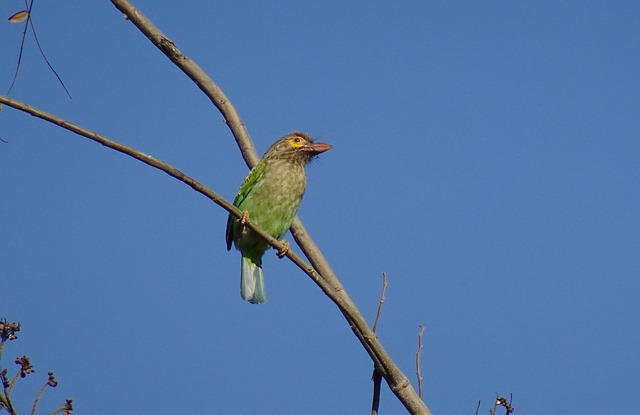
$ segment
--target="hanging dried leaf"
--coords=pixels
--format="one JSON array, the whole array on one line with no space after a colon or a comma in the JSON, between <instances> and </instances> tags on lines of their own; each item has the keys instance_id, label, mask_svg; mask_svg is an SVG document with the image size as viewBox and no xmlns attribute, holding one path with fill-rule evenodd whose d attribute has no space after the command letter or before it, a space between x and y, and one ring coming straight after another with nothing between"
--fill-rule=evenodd
<instances>
[{"instance_id":1,"label":"hanging dried leaf","mask_svg":"<svg viewBox=\"0 0 640 415\"><path fill-rule=\"evenodd\" d=\"M27 10L22 10L12 15L8 20L12 23L18 23L24 21L29 15L29 11Z\"/></svg>"}]
</instances>

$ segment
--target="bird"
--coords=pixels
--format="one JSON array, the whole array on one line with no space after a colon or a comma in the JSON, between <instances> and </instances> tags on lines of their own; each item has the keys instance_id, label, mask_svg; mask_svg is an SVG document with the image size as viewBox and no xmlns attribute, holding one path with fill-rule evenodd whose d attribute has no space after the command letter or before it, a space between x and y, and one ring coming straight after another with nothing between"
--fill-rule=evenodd
<instances>
[{"instance_id":1,"label":"bird","mask_svg":"<svg viewBox=\"0 0 640 415\"><path fill-rule=\"evenodd\" d=\"M233 205L244 212L240 219L229 213L226 228L227 251L231 249L232 243L241 253L241 298L253 304L264 304L267 300L262 263L263 255L270 245L244 224L248 218L276 239L281 240L289 229L296 214L306 188L306 177L305 168L313 157L332 148L331 144L316 142L307 132L295 131L284 136L271 145L262 158L251 170L242 183ZM289 245L284 241L286 248L277 253L279 257L285 256Z\"/></svg>"}]
</instances>

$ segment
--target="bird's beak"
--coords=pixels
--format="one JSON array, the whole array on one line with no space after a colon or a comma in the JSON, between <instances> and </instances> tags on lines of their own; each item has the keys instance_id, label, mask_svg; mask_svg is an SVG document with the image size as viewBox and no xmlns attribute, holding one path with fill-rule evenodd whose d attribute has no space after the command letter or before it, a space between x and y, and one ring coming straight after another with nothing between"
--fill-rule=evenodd
<instances>
[{"instance_id":1,"label":"bird's beak","mask_svg":"<svg viewBox=\"0 0 640 415\"><path fill-rule=\"evenodd\" d=\"M332 147L330 144L318 142L314 142L309 145L305 145L303 148L304 151L307 152L314 154L314 155L322 153L331 149Z\"/></svg>"}]
</instances>

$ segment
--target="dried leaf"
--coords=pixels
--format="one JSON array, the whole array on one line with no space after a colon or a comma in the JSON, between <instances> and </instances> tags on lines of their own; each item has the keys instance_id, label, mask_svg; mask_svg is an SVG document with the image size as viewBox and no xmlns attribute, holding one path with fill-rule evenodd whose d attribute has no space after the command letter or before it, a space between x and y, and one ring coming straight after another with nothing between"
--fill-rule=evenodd
<instances>
[{"instance_id":1,"label":"dried leaf","mask_svg":"<svg viewBox=\"0 0 640 415\"><path fill-rule=\"evenodd\" d=\"M12 23L18 23L24 21L29 15L29 11L27 10L22 10L12 15L8 20Z\"/></svg>"}]
</instances>

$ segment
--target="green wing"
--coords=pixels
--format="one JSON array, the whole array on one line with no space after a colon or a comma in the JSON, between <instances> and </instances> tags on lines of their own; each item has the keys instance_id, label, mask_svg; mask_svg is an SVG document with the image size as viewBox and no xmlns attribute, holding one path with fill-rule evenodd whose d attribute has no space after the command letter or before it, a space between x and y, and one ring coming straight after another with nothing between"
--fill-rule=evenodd
<instances>
[{"instance_id":1,"label":"green wing","mask_svg":"<svg viewBox=\"0 0 640 415\"><path fill-rule=\"evenodd\" d=\"M266 164L264 161L260 161L249 173L244 180L237 195L234 200L233 205L237 207L240 207L245 199L251 192L253 188L260 178L263 176ZM227 250L230 250L233 240L233 226L232 226L235 216L229 213L226 229L226 234Z\"/></svg>"}]
</instances>

